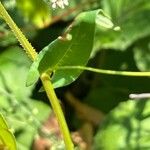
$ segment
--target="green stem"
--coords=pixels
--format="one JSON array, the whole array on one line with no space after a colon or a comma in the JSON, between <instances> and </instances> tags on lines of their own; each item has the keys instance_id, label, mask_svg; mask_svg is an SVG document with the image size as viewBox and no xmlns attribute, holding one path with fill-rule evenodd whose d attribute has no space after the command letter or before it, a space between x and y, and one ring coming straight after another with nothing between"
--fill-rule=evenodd
<instances>
[{"instance_id":1,"label":"green stem","mask_svg":"<svg viewBox=\"0 0 150 150\"><path fill-rule=\"evenodd\" d=\"M137 72L123 71L106 70L104 69L98 69L90 67L78 66L62 66L57 69L63 70L70 69L74 69L85 70L98 73L102 74L115 75L126 76L130 76L145 77L150 77L150 72Z\"/></svg>"},{"instance_id":2,"label":"green stem","mask_svg":"<svg viewBox=\"0 0 150 150\"><path fill-rule=\"evenodd\" d=\"M54 91L54 89L52 83L50 82L50 78L48 74L44 73L41 75L41 79L45 90L47 91L51 91L52 92L47 92L47 95L50 101L52 106L55 111L56 116L58 120L61 132L62 133L64 137L64 141L66 144L66 149L69 150L73 150L74 148L73 144L72 143L69 131L64 117L63 112L62 110L59 102Z\"/></svg>"},{"instance_id":3,"label":"green stem","mask_svg":"<svg viewBox=\"0 0 150 150\"><path fill-rule=\"evenodd\" d=\"M41 76L41 79L46 92L50 102L51 102L54 112L58 120L58 124L59 122L61 132L64 138L65 145L67 150L72 150L74 149L74 145L73 144L70 136L68 127L65 120L62 109L57 98L53 87L49 76L45 73L44 72ZM35 60L38 54L29 42L21 31L17 26L13 20L11 18L4 7L3 6L1 2L0 3L0 14L2 17L6 22L12 30L20 43L26 52L27 54L32 60L33 61Z\"/></svg>"}]
</instances>

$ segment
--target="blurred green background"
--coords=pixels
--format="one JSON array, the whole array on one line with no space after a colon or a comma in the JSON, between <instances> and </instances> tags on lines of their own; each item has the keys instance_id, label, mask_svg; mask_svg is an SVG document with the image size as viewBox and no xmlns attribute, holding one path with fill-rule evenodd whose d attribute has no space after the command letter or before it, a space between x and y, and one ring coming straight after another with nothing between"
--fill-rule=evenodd
<instances>
[{"instance_id":1,"label":"blurred green background","mask_svg":"<svg viewBox=\"0 0 150 150\"><path fill-rule=\"evenodd\" d=\"M97 24L95 35L94 45L90 59L88 63L90 67L112 70L127 71L150 71L150 1L148 0L93 0L69 0L69 5L64 9L52 9L51 4L49 0L1 0L11 16L27 37L38 52L47 45L59 36L80 12L98 9L103 9L106 15L111 19L111 23L106 20ZM57 95L63 106L67 121L75 142L79 149L110 150L150 150L150 99L129 100L129 94L136 93L150 93L150 77L134 77L107 75L103 75L85 71L81 75L75 82L68 86L56 89ZM38 92L41 87L40 80L37 85L29 87L25 86L27 76L31 63L22 49L18 42L9 28L1 18L0 23L0 110L6 119L17 140L18 150L26 150L33 149L46 150L46 145L43 149L37 146L42 141L43 143L48 140L47 149L64 149L64 145L60 137L46 126L52 119L52 114L45 92ZM76 141L75 133L77 133L81 141ZM41 131L44 127L47 129L46 135ZM84 126L88 123L88 129ZM55 124L54 129L59 128ZM68 93L72 95L70 98Z\"/></svg>"}]
</instances>

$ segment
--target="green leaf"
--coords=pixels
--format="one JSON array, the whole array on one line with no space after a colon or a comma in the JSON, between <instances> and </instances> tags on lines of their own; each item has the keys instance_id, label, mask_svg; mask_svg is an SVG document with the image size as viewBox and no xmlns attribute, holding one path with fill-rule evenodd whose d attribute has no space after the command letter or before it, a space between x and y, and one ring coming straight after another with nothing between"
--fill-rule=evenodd
<instances>
[{"instance_id":1,"label":"green leaf","mask_svg":"<svg viewBox=\"0 0 150 150\"><path fill-rule=\"evenodd\" d=\"M4 92L8 92L8 91L13 94L14 94L17 99L22 100L27 97L31 95L31 89L32 91L33 87L26 87L25 85L28 71L31 63L29 59L26 55L21 48L17 47L12 47L8 49L0 55L0 93L2 90L2 94Z\"/></svg>"},{"instance_id":2,"label":"green leaf","mask_svg":"<svg viewBox=\"0 0 150 150\"><path fill-rule=\"evenodd\" d=\"M49 45L42 50L38 57L38 58L33 64L30 71L28 80L27 81L27 85L31 85L33 83L38 79L39 75L46 71L50 72L54 72L53 76L52 77L52 81L54 85L55 88L58 87L64 86L71 83L72 82L80 75L81 71L79 70L61 70L60 68L63 66L68 66L79 65L83 66L86 64L88 60L93 46L93 42L95 30L95 21L99 11L89 11L91 12L86 12L82 13L77 17L73 23L64 34L63 36L59 37ZM38 66L38 71L37 69Z\"/></svg>"},{"instance_id":3,"label":"green leaf","mask_svg":"<svg viewBox=\"0 0 150 150\"><path fill-rule=\"evenodd\" d=\"M4 129L8 129L8 127L6 121L5 122L4 118L0 113L0 129L3 128Z\"/></svg>"},{"instance_id":4,"label":"green leaf","mask_svg":"<svg viewBox=\"0 0 150 150\"><path fill-rule=\"evenodd\" d=\"M150 35L150 28L149 24L150 20L150 4L148 0L135 0L133 4L130 0L116 0L118 1L110 0L103 0L102 3L102 9L104 9L104 12L110 16L114 25L114 28L105 30L103 28L97 27L95 40L94 51L105 48L106 49L115 49L124 50L128 47L134 42L140 38L146 37L146 36Z\"/></svg>"},{"instance_id":5,"label":"green leaf","mask_svg":"<svg viewBox=\"0 0 150 150\"><path fill-rule=\"evenodd\" d=\"M1 114L0 115L0 145L3 147L0 147L1 148L6 149L4 148L11 150L17 150L16 143L15 139L13 135L9 130L7 125L6 122Z\"/></svg>"},{"instance_id":6,"label":"green leaf","mask_svg":"<svg viewBox=\"0 0 150 150\"><path fill-rule=\"evenodd\" d=\"M42 126L42 124L48 117L50 113L50 109L49 106L40 100L31 99L30 97L33 89L33 85L32 87L27 87L25 86L27 74L30 64L31 63L26 55L21 48L17 47L11 47L13 48L6 49L0 56L0 106L0 111L5 117L10 127L14 133L16 138L17 146L19 150L29 150L32 144L33 140L38 133L38 129ZM1 132L1 126L5 127L6 125L1 120L3 121L3 118L0 117L0 130Z\"/></svg>"},{"instance_id":7,"label":"green leaf","mask_svg":"<svg viewBox=\"0 0 150 150\"><path fill-rule=\"evenodd\" d=\"M16 134L16 139L18 147L18 149L29 150L29 149L31 146L34 139L38 133L39 130L38 129L42 127L43 122L47 119L51 112L49 106L40 101L35 100L31 99L28 98L26 103L25 101L23 102L18 101L18 102L13 99L13 101L15 101L16 106L9 106L12 107L12 111L10 112L4 112L7 113L7 120L10 125L11 125L11 129L13 129ZM21 114L20 111L20 110L22 110ZM19 134L16 133L20 132L19 133ZM13 111L13 115L12 113ZM29 140L26 140L27 139Z\"/></svg>"},{"instance_id":8,"label":"green leaf","mask_svg":"<svg viewBox=\"0 0 150 150\"><path fill-rule=\"evenodd\" d=\"M101 27L99 28L104 27L105 31L107 29L111 29L114 25L111 20L111 18L102 11L100 11L98 17L97 15L96 21L97 27Z\"/></svg>"},{"instance_id":9,"label":"green leaf","mask_svg":"<svg viewBox=\"0 0 150 150\"><path fill-rule=\"evenodd\" d=\"M17 150L15 139L11 132L10 131L5 129L1 129L0 132L0 139L1 139L4 146L3 148L6 149L4 148L11 150Z\"/></svg>"},{"instance_id":10,"label":"green leaf","mask_svg":"<svg viewBox=\"0 0 150 150\"><path fill-rule=\"evenodd\" d=\"M29 150L36 135L38 135L38 129L42 127L42 123L47 119L51 112L49 106L39 101L27 98L27 102L17 101L14 99L13 98L10 105L9 103L9 107L11 107L11 109L5 110L5 109L1 101L1 108L3 108L3 110L1 110L5 115L7 118L7 122L9 123L10 127L14 132L16 135L16 140L18 149L20 149ZM7 97L4 101L8 101ZM15 106L11 104L15 103ZM20 111L21 109L21 113ZM18 133L20 134L17 134ZM29 140L26 140L27 139Z\"/></svg>"},{"instance_id":11,"label":"green leaf","mask_svg":"<svg viewBox=\"0 0 150 150\"><path fill-rule=\"evenodd\" d=\"M149 99L145 100L141 99L143 100L131 100L122 103L112 111L110 113L106 118L106 119L99 129L96 135L94 145L94 150L108 150L127 149L141 149L141 150L150 148L150 142L149 144L150 136L150 125L149 127L150 121L150 101Z\"/></svg>"}]
</instances>

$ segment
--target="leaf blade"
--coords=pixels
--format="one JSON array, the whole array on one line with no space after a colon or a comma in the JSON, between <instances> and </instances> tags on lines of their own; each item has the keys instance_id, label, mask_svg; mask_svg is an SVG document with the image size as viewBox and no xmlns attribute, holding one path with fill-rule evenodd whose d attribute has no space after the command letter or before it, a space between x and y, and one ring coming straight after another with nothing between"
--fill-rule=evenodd
<instances>
[{"instance_id":1,"label":"leaf blade","mask_svg":"<svg viewBox=\"0 0 150 150\"><path fill-rule=\"evenodd\" d=\"M97 11L84 12L82 13L76 18L71 27L69 27L65 34L63 36L59 37L42 50L37 59L33 64L34 67L31 67L33 71L33 69L34 69L36 73L38 69L39 74L42 74L44 72L50 72L50 73L54 72L54 74L52 78L52 82L53 82L55 88L58 87L64 86L71 83L72 82L79 76L82 71L76 70L66 70L64 71L57 69L61 66L67 66L80 65L85 66L90 56L90 54L92 50L94 38L95 30L95 23L96 17L98 14L99 10L95 10ZM34 84L37 80L37 78L32 78L33 82ZM27 84L30 80L30 85L32 81L29 79L27 82ZM38 78L38 73L37 76Z\"/></svg>"}]
</instances>

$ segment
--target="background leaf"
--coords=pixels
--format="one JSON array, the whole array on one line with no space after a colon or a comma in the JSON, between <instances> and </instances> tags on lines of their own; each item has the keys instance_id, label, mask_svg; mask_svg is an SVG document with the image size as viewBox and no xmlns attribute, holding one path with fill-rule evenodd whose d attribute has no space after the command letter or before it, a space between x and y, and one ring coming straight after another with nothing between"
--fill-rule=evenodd
<instances>
[{"instance_id":1,"label":"background leaf","mask_svg":"<svg viewBox=\"0 0 150 150\"><path fill-rule=\"evenodd\" d=\"M95 43L94 46L94 50L101 48L102 50L103 48L107 49L112 48L110 49L124 50L128 47L134 42L140 38L146 37L146 36L150 35L150 26L148 25L150 21L150 5L148 0L136 0L135 3L130 2L132 1L126 0L120 0L116 1L110 0L104 0L100 3L102 3L102 7L104 10L104 12L110 16L115 27L119 26L118 30L106 29L108 30L101 28L97 28L96 33Z\"/></svg>"},{"instance_id":2,"label":"background leaf","mask_svg":"<svg viewBox=\"0 0 150 150\"><path fill-rule=\"evenodd\" d=\"M50 23L51 19L51 15L50 8L49 8L47 3L42 0L16 0L18 9L22 12L21 13L25 16L25 18L31 22L38 27L43 28L43 27L48 25Z\"/></svg>"},{"instance_id":3,"label":"background leaf","mask_svg":"<svg viewBox=\"0 0 150 150\"><path fill-rule=\"evenodd\" d=\"M124 102L122 103L112 111L110 113L107 117L103 125L100 127L98 132L95 138L95 141L94 150L103 150L122 149L149 149L150 145L149 141L150 137L150 129L148 125L150 122L149 115L150 117L150 101L148 100L139 100L135 101L131 100L130 101Z\"/></svg>"},{"instance_id":4,"label":"background leaf","mask_svg":"<svg viewBox=\"0 0 150 150\"><path fill-rule=\"evenodd\" d=\"M5 121L3 116L1 114L0 117L0 128L7 129L8 129L8 127L6 121Z\"/></svg>"},{"instance_id":5,"label":"background leaf","mask_svg":"<svg viewBox=\"0 0 150 150\"><path fill-rule=\"evenodd\" d=\"M35 137L38 135L38 130L42 125L42 124L48 117L50 113L50 109L48 105L43 102L39 99L30 99L34 86L28 87L25 86L27 74L29 67L31 63L27 56L26 55L22 50L21 48L17 47L13 47L4 51L0 56L0 106L1 104L0 110L2 114L3 114L7 121L10 126L10 128L14 133L16 138L17 144L18 149L25 150L29 150ZM11 142L11 137L10 133L6 131L2 131L2 135L3 134L5 133L8 138L4 137L10 144ZM3 123L0 125L3 126ZM24 140L27 139L29 140Z\"/></svg>"},{"instance_id":6,"label":"background leaf","mask_svg":"<svg viewBox=\"0 0 150 150\"><path fill-rule=\"evenodd\" d=\"M134 53L134 58L137 66L140 71L149 71L150 69L150 56L149 58L150 52L150 42L149 37L147 37L145 38L141 40L140 39L140 44L138 40L133 49Z\"/></svg>"},{"instance_id":7,"label":"background leaf","mask_svg":"<svg viewBox=\"0 0 150 150\"><path fill-rule=\"evenodd\" d=\"M5 120L4 119L2 115L0 113L0 143L2 147L0 148L4 149L17 150L16 142L14 137L12 133L10 132Z\"/></svg>"},{"instance_id":8,"label":"background leaf","mask_svg":"<svg viewBox=\"0 0 150 150\"><path fill-rule=\"evenodd\" d=\"M1 91L8 91L14 94L16 98L21 100L25 98L26 97L30 96L32 92L30 91L34 88L32 87L27 87L25 86L25 82L27 74L28 69L31 63L31 62L27 56L26 57L23 51L22 53L22 49L18 47L14 47L10 48L4 53L1 54L0 63L0 83L3 85L0 87ZM16 59L17 58L19 59Z\"/></svg>"},{"instance_id":9,"label":"background leaf","mask_svg":"<svg viewBox=\"0 0 150 150\"><path fill-rule=\"evenodd\" d=\"M4 146L3 148L5 149L16 150L17 150L15 139L11 132L10 131L5 129L1 129L0 132L0 140L1 138L3 142L2 142Z\"/></svg>"}]
</instances>

